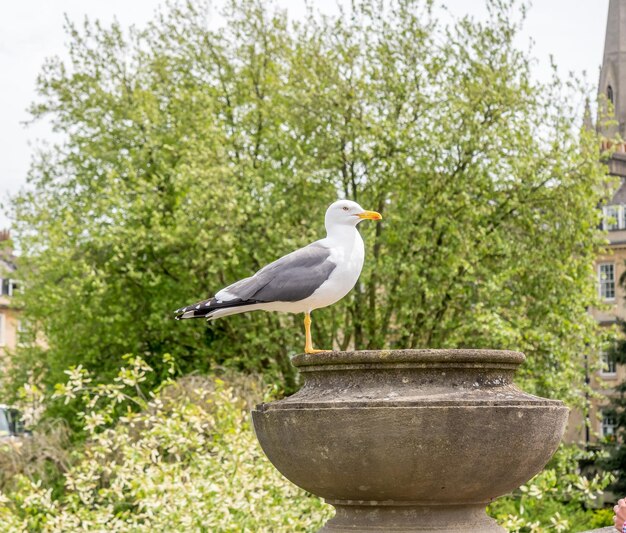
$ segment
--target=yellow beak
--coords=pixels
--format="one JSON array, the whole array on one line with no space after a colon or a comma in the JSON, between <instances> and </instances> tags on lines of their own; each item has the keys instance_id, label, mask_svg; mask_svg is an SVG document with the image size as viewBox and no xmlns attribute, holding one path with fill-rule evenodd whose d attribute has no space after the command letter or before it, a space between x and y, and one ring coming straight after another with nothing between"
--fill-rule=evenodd
<instances>
[{"instance_id":1,"label":"yellow beak","mask_svg":"<svg viewBox=\"0 0 626 533\"><path fill-rule=\"evenodd\" d=\"M377 220L381 220L383 216L379 213L374 211L365 211L363 212L358 214L357 216L361 219Z\"/></svg>"}]
</instances>

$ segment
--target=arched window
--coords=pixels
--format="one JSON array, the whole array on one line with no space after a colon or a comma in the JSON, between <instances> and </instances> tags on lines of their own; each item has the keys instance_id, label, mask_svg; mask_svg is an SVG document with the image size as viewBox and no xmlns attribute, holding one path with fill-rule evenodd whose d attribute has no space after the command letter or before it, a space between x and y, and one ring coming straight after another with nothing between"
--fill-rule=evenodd
<instances>
[{"instance_id":1,"label":"arched window","mask_svg":"<svg viewBox=\"0 0 626 533\"><path fill-rule=\"evenodd\" d=\"M609 85L607 88L607 96L608 100L612 103L614 103L614 96L612 86Z\"/></svg>"}]
</instances>

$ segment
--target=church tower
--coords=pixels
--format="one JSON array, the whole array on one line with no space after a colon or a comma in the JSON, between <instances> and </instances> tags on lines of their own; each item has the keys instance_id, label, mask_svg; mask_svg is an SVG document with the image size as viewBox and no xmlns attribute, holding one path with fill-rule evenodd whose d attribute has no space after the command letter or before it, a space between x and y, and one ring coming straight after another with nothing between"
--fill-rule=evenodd
<instances>
[{"instance_id":1,"label":"church tower","mask_svg":"<svg viewBox=\"0 0 626 533\"><path fill-rule=\"evenodd\" d=\"M621 139L626 140L626 0L610 0L607 20L604 51L599 83L599 106L598 129L610 143L618 134ZM609 162L609 169L611 174L626 178L626 144L622 143L616 145L611 142L611 146L615 151ZM612 108L615 124L605 125L607 112Z\"/></svg>"}]
</instances>

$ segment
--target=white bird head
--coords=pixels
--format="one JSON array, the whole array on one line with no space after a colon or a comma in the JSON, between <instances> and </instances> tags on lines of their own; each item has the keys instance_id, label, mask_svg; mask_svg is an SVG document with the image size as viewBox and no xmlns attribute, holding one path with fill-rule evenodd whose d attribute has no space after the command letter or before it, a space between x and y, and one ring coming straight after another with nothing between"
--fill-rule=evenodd
<instances>
[{"instance_id":1,"label":"white bird head","mask_svg":"<svg viewBox=\"0 0 626 533\"><path fill-rule=\"evenodd\" d=\"M372 220L381 220L382 216L378 212L364 210L358 203L348 200L338 200L329 206L325 215L325 225L328 231L333 227L344 225L355 227L360 222L367 219Z\"/></svg>"}]
</instances>

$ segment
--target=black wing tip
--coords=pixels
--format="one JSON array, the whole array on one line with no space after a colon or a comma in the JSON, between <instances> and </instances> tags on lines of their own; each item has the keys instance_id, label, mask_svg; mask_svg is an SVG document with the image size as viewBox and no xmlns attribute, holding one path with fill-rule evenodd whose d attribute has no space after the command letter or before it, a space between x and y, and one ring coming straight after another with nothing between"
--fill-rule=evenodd
<instances>
[{"instance_id":1,"label":"black wing tip","mask_svg":"<svg viewBox=\"0 0 626 533\"><path fill-rule=\"evenodd\" d=\"M182 307L174 311L175 316L175 320L178 320L190 318L201 318L206 316L209 312L213 310L211 304L213 303L213 299L212 298ZM194 313L188 316L183 316L190 313L192 312Z\"/></svg>"},{"instance_id":2,"label":"black wing tip","mask_svg":"<svg viewBox=\"0 0 626 533\"><path fill-rule=\"evenodd\" d=\"M207 322L213 319L212 314L215 311L222 309L243 306L258 303L266 303L260 300L243 300L239 299L223 302L219 302L212 298L200 302L180 308L175 311L175 320L198 318L207 318Z\"/></svg>"}]
</instances>

